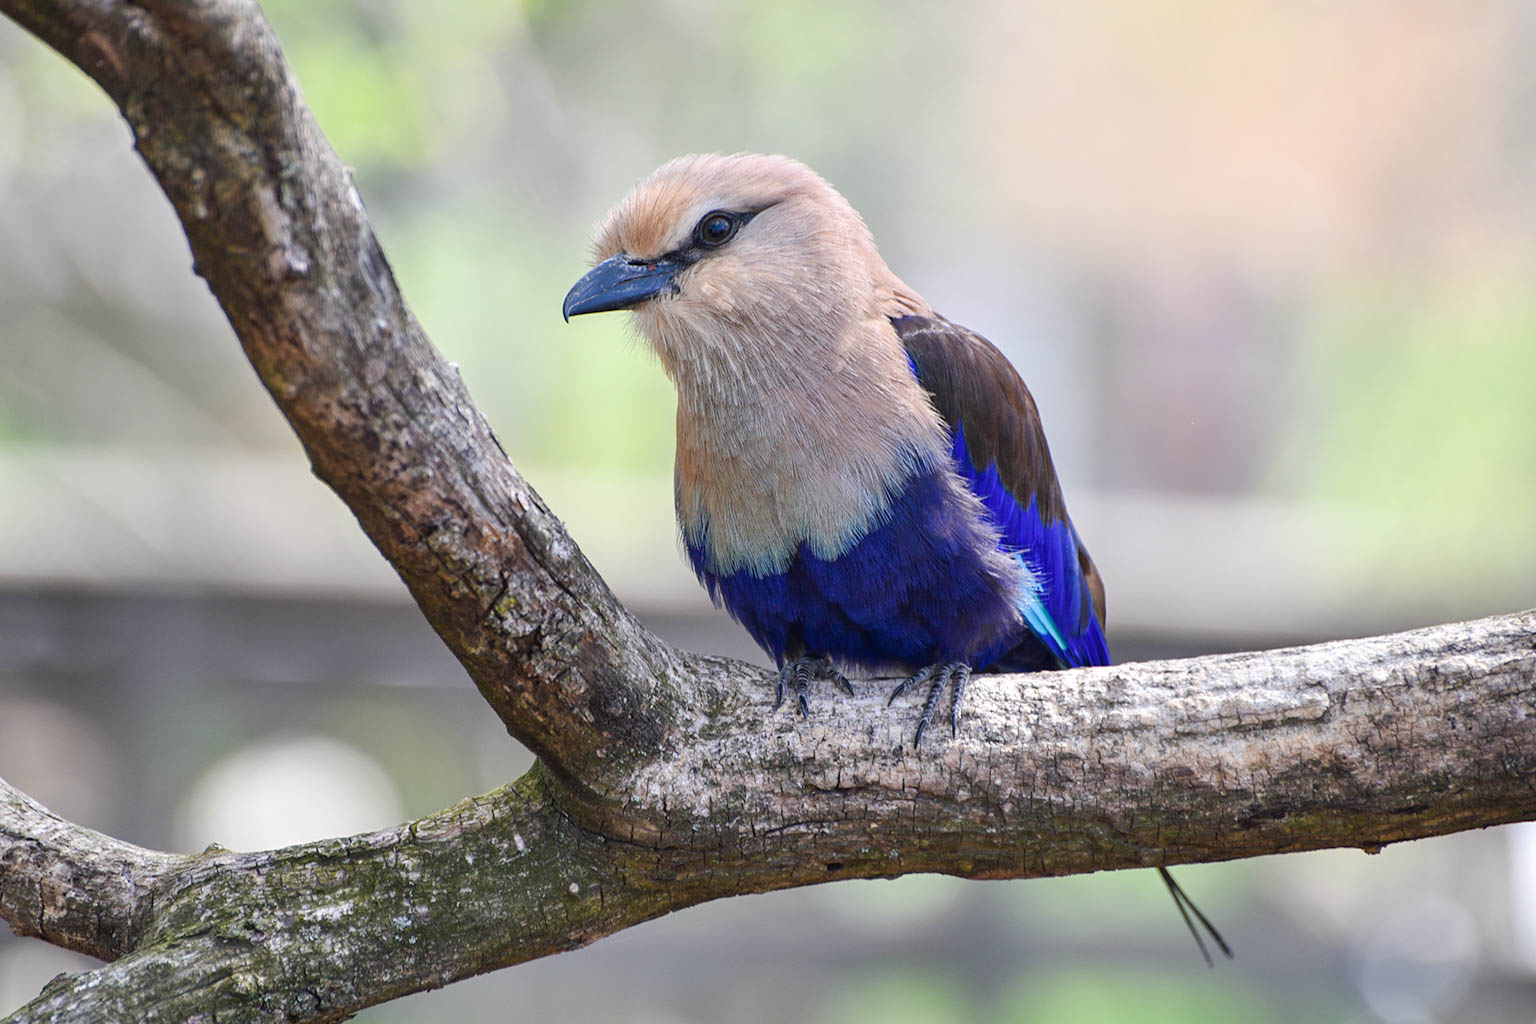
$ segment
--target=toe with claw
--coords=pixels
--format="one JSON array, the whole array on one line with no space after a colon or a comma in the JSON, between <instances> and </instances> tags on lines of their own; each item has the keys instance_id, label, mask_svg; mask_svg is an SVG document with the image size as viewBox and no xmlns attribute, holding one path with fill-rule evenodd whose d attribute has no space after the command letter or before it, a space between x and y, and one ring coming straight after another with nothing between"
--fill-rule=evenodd
<instances>
[{"instance_id":1,"label":"toe with claw","mask_svg":"<svg viewBox=\"0 0 1536 1024\"><path fill-rule=\"evenodd\" d=\"M792 689L795 695L802 718L808 718L809 712L808 693L812 679L823 678L831 680L850 696L854 696L854 689L848 680L826 656L801 656L785 662L778 673L774 711L784 703L786 691Z\"/></svg>"},{"instance_id":2,"label":"toe with claw","mask_svg":"<svg viewBox=\"0 0 1536 1024\"><path fill-rule=\"evenodd\" d=\"M971 667L962 661L929 665L901 682L892 692L888 701L888 707L899 696L910 688L929 683L930 689L923 706L913 744L915 750L932 718L946 685L952 684L953 692L950 708L950 720L952 736L957 735L959 716L966 685L972 673Z\"/></svg>"}]
</instances>

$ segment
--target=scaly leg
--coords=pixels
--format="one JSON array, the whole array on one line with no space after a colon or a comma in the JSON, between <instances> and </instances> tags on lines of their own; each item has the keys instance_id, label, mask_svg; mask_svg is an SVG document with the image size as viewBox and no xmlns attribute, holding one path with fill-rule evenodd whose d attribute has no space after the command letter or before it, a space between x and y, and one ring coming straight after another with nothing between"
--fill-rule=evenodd
<instances>
[{"instance_id":1,"label":"scaly leg","mask_svg":"<svg viewBox=\"0 0 1536 1024\"><path fill-rule=\"evenodd\" d=\"M888 701L888 706L907 689L931 681L931 686L923 707L914 739L914 749L918 746L947 684L952 684L953 690L950 712L952 736L957 735L960 710L966 686L972 672L971 666L962 662L950 662L926 666L900 683L892 692Z\"/></svg>"},{"instance_id":2,"label":"scaly leg","mask_svg":"<svg viewBox=\"0 0 1536 1024\"><path fill-rule=\"evenodd\" d=\"M856 695L850 681L824 655L802 655L785 662L779 671L776 688L775 711L782 705L787 688L793 688L802 717L807 719L809 714L808 693L811 681L817 678L826 678L838 685L850 696Z\"/></svg>"}]
</instances>

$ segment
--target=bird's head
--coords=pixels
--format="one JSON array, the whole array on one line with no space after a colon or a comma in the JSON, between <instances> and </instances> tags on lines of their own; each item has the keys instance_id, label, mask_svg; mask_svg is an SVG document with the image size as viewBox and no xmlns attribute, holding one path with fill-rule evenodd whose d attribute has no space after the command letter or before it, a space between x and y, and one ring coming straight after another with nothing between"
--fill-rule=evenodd
<instances>
[{"instance_id":1,"label":"bird's head","mask_svg":"<svg viewBox=\"0 0 1536 1024\"><path fill-rule=\"evenodd\" d=\"M594 249L596 264L565 296L563 316L628 308L673 378L682 381L705 366L713 378L723 366L744 370L764 357L818 360L817 348L832 350L850 335L848 324L879 315L897 315L922 305L884 265L861 218L840 194L803 164L784 156L742 155L687 155L663 165L616 204L599 230Z\"/></svg>"}]
</instances>

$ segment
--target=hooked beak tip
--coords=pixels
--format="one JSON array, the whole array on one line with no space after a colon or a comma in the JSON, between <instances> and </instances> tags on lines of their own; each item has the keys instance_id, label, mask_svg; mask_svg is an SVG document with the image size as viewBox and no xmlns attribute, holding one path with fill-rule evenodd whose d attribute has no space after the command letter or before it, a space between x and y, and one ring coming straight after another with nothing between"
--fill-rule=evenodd
<instances>
[{"instance_id":1,"label":"hooked beak tip","mask_svg":"<svg viewBox=\"0 0 1536 1024\"><path fill-rule=\"evenodd\" d=\"M626 254L620 253L601 262L588 271L566 294L562 307L562 316L567 323L572 316L590 313L631 308L659 294L676 288L674 278L680 267L676 262L664 259L646 263L631 262Z\"/></svg>"}]
</instances>

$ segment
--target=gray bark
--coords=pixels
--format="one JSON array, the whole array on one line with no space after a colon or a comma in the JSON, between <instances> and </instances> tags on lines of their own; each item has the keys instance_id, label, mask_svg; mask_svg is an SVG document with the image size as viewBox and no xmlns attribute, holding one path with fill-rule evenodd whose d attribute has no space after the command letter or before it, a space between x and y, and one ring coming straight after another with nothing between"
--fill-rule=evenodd
<instances>
[{"instance_id":1,"label":"gray bark","mask_svg":"<svg viewBox=\"0 0 1536 1024\"><path fill-rule=\"evenodd\" d=\"M112 961L100 969L56 982L9 1020L335 1020L390 998L582 944L670 910L724 896L839 879L935 871L970 877L1024 877L1388 842L1535 817L1536 612L1300 649L976 680L959 737L935 736L911 749L912 705L886 710L881 689L819 701L809 722L771 711L772 684L760 669L672 650L635 624L506 457L453 371L432 347L404 303L349 177L309 116L270 29L250 0L0 0L0 9L94 77L123 111L141 154L177 211L202 274L318 474L343 499L512 734L536 752L540 764L513 785L396 829L262 853L177 856L143 850L67 823L0 781L0 914L16 931Z\"/></svg>"}]
</instances>

